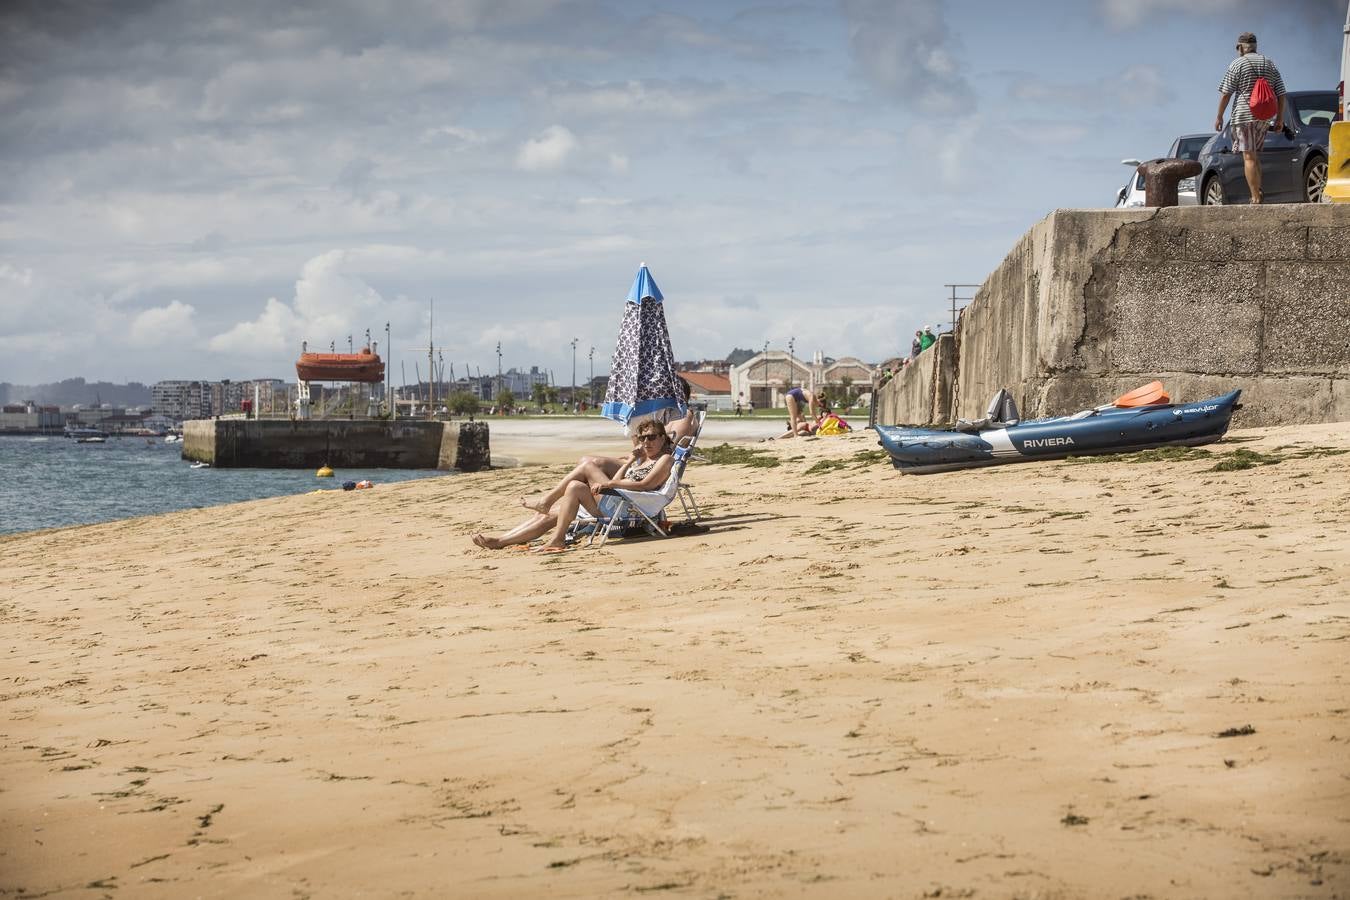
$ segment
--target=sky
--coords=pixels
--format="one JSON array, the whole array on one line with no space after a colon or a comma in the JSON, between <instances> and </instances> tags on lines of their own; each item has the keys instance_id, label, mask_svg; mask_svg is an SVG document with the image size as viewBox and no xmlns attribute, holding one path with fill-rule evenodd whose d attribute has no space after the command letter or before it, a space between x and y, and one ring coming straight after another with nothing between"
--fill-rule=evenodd
<instances>
[{"instance_id":1,"label":"sky","mask_svg":"<svg viewBox=\"0 0 1350 900\"><path fill-rule=\"evenodd\" d=\"M456 375L502 368L546 367L562 385L586 376L607 371L625 295L641 262L660 284L677 359L722 358L736 346L881 360L906 351L915 328L949 320L946 283L983 281L1025 231L1055 208L1109 207L1128 174L1120 159L1162 156L1176 135L1208 130L1237 33L1251 29L1291 90L1336 88L1346 0L1048 0L842 0L838 2L604 2L600 0L234 0L0 0L0 382L31 384L73 377L113 381L293 377L302 340L321 350L373 332L396 380L425 372L429 338Z\"/></svg>"}]
</instances>

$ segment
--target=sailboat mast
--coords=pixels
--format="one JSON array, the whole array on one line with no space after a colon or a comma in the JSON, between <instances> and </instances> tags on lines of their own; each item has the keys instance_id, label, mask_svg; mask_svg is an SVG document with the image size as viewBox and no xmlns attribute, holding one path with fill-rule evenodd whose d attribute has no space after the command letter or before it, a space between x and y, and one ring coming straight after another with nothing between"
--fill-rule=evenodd
<instances>
[{"instance_id":1,"label":"sailboat mast","mask_svg":"<svg viewBox=\"0 0 1350 900\"><path fill-rule=\"evenodd\" d=\"M434 380L434 360L433 352L434 348L434 297L429 302L429 334L428 351L429 379L432 379L429 389L431 401L429 410L433 415L436 407L436 392Z\"/></svg>"}]
</instances>

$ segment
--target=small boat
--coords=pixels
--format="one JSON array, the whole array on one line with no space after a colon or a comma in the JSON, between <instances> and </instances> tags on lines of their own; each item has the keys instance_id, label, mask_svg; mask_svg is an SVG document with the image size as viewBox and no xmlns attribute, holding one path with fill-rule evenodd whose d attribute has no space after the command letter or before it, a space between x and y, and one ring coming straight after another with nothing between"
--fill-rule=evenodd
<instances>
[{"instance_id":1,"label":"small boat","mask_svg":"<svg viewBox=\"0 0 1350 900\"><path fill-rule=\"evenodd\" d=\"M106 438L101 435L90 435L88 436L78 437L76 440L77 443L86 444L101 444L106 443Z\"/></svg>"},{"instance_id":2,"label":"small boat","mask_svg":"<svg viewBox=\"0 0 1350 900\"><path fill-rule=\"evenodd\" d=\"M382 359L367 346L358 353L316 353L302 352L296 364L298 380L307 382L324 381L378 383L384 380L385 365Z\"/></svg>"},{"instance_id":3,"label":"small boat","mask_svg":"<svg viewBox=\"0 0 1350 900\"><path fill-rule=\"evenodd\" d=\"M1242 391L1238 390L1190 404L1172 404L1158 383L1126 395L1114 403L1066 416L1026 421L1015 421L1015 408L1002 390L990 405L991 416L977 423L967 423L967 431L876 426L881 445L888 453L894 466L906 474L921 474L1041 459L1128 452L1165 446L1198 446L1219 440L1226 432Z\"/></svg>"},{"instance_id":4,"label":"small boat","mask_svg":"<svg viewBox=\"0 0 1350 900\"><path fill-rule=\"evenodd\" d=\"M169 434L164 437L164 443L176 443L182 441L182 437L178 435L173 434Z\"/></svg>"},{"instance_id":5,"label":"small boat","mask_svg":"<svg viewBox=\"0 0 1350 900\"><path fill-rule=\"evenodd\" d=\"M203 461L196 461L191 464L189 468L196 469L210 468L210 463Z\"/></svg>"}]
</instances>

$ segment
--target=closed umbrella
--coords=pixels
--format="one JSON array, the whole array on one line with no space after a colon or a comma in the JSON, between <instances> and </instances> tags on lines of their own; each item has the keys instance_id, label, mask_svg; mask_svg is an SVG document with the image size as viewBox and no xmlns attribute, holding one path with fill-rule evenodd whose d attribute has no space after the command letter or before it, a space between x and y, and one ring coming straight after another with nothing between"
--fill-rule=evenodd
<instances>
[{"instance_id":1,"label":"closed umbrella","mask_svg":"<svg viewBox=\"0 0 1350 900\"><path fill-rule=\"evenodd\" d=\"M663 295L644 262L640 267L628 295L612 361L609 382L600 414L624 425L629 434L633 426L648 418L657 418L663 422L686 411L685 394L680 388L663 309Z\"/></svg>"}]
</instances>

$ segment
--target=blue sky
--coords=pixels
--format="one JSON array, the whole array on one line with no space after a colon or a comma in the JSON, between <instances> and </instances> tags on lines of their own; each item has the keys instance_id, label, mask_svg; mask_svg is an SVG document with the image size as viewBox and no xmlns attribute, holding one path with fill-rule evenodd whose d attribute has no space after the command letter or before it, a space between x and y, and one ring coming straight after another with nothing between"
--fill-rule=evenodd
<instances>
[{"instance_id":1,"label":"blue sky","mask_svg":"<svg viewBox=\"0 0 1350 900\"><path fill-rule=\"evenodd\" d=\"M1054 208L1108 206L1127 173L1119 159L1161 155L1177 134L1207 129L1237 32L1253 29L1292 89L1335 88L1344 0L1268 4L1245 0L1094 0L1036 3L917 0L778 3L626 3L499 0L351 0L290 4L156 0L110 4L20 0L0 9L0 382L292 377L301 339L316 347L392 323L395 366L425 356L428 299L436 299L436 340L449 364L495 370L498 340L506 367L541 365L570 381L572 337L606 370L628 285L644 260L663 288L677 358L722 357L733 347L784 347L878 360L903 351L915 327L945 320L944 282L980 282L1027 228Z\"/></svg>"}]
</instances>

